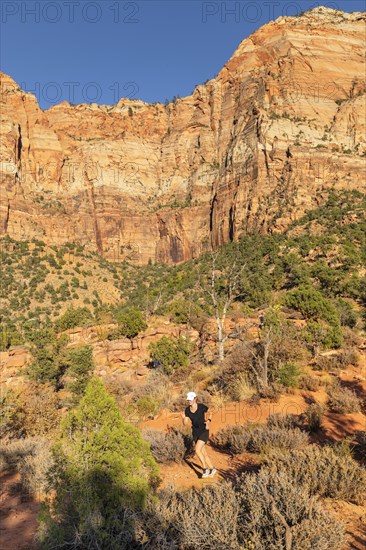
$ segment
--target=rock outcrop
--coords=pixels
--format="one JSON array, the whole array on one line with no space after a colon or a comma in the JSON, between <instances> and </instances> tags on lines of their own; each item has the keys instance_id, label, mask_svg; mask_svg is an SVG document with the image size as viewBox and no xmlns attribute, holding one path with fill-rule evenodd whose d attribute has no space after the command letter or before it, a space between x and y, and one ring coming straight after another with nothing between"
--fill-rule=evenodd
<instances>
[{"instance_id":1,"label":"rock outcrop","mask_svg":"<svg viewBox=\"0 0 366 550\"><path fill-rule=\"evenodd\" d=\"M196 87L192 95L164 105L124 99L111 106L91 104L74 105L64 102L43 112L33 95L22 91L10 77L1 74L1 189L0 232L16 239L38 238L52 245L75 240L98 251L107 258L143 264L149 261L174 263L196 257L209 248L237 238L241 233L253 230L282 231L292 221L321 202L331 188L365 189L366 140L365 135L365 13L347 13L319 6L297 17L281 17L265 25L243 41L216 78Z\"/></svg>"}]
</instances>

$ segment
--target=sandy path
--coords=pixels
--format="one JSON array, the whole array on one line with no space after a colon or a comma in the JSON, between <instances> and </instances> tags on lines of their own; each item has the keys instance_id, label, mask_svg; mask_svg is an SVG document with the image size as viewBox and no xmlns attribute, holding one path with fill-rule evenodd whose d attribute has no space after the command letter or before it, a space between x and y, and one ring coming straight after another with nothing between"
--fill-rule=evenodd
<instances>
[{"instance_id":1,"label":"sandy path","mask_svg":"<svg viewBox=\"0 0 366 550\"><path fill-rule=\"evenodd\" d=\"M0 475L0 503L1 501L0 516L1 523L0 532L0 548L8 550L28 550L36 548L34 541L34 537L37 529L37 523L36 516L40 506L37 502L30 498L21 491L18 474L10 473L5 473Z\"/></svg>"}]
</instances>

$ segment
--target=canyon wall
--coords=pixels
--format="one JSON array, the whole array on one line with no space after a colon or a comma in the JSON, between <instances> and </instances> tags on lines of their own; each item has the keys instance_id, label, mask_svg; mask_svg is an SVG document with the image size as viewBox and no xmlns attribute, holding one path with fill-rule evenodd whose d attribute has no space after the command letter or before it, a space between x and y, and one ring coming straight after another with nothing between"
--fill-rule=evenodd
<instances>
[{"instance_id":1,"label":"canyon wall","mask_svg":"<svg viewBox=\"0 0 366 550\"><path fill-rule=\"evenodd\" d=\"M15 239L37 238L50 244L77 241L113 260L144 264L148 261L174 263L196 257L206 250L232 240L249 231L281 231L308 210L322 203L330 189L357 189L366 192L366 120L365 13L347 13L319 6L297 17L282 17L263 26L243 41L216 78L196 87L191 95L165 105L125 99L112 106L89 104L74 105L64 102L43 112L32 94L23 92L9 76L1 73L0 200L0 235L8 234Z\"/></svg>"}]
</instances>

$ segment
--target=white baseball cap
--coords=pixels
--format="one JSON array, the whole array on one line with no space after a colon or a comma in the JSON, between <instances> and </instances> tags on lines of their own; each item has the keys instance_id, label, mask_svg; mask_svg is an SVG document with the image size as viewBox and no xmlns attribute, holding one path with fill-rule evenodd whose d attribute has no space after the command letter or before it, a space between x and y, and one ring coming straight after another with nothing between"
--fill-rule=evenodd
<instances>
[{"instance_id":1,"label":"white baseball cap","mask_svg":"<svg viewBox=\"0 0 366 550\"><path fill-rule=\"evenodd\" d=\"M189 392L188 391L186 400L192 400L196 398L197 397L196 393L192 391L193 392Z\"/></svg>"}]
</instances>

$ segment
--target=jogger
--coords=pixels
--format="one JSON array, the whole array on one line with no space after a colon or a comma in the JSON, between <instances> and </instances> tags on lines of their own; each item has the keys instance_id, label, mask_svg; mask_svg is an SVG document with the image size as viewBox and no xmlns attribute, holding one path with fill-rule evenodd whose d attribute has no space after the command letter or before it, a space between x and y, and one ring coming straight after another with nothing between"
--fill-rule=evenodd
<instances>
[{"instance_id":1,"label":"jogger","mask_svg":"<svg viewBox=\"0 0 366 550\"><path fill-rule=\"evenodd\" d=\"M211 415L208 411L208 408L205 404L197 402L197 397L195 392L188 392L187 397L188 406L186 408L181 414L184 423L184 425L189 417L192 423L192 434L195 445L195 451L202 465L203 469L202 477L212 477L216 474L216 470L213 466L207 452L206 444L209 439L209 430L207 427L211 421Z\"/></svg>"}]
</instances>

